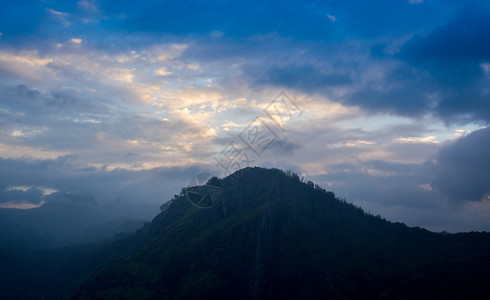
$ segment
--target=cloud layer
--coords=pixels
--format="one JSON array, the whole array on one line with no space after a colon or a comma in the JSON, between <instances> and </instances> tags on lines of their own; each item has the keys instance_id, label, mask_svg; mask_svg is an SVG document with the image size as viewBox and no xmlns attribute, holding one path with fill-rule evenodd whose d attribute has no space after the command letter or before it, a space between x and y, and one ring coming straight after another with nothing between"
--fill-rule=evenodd
<instances>
[{"instance_id":1,"label":"cloud layer","mask_svg":"<svg viewBox=\"0 0 490 300\"><path fill-rule=\"evenodd\" d=\"M205 170L224 175L214 157L233 142L249 155L253 164L291 169L337 192L348 200L393 219L401 219L407 223L437 229L490 229L484 217L488 207L488 124L490 120L490 7L487 1L474 1L470 4L454 1L294 1L235 1L230 3L193 1L87 1L60 3L45 1L6 1L0 13L0 203L38 205L53 191L87 194L102 202L122 198L134 201L161 202L176 194L193 174ZM278 138L258 156L239 140L239 135L256 117L268 124ZM301 114L287 120L287 125L280 129L263 111L282 90L301 108Z\"/></svg>"}]
</instances>

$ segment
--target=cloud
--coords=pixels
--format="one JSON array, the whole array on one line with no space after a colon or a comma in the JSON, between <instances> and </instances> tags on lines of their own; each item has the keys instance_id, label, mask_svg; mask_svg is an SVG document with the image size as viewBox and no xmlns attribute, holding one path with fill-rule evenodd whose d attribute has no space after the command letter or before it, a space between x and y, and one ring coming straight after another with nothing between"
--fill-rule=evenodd
<instances>
[{"instance_id":1,"label":"cloud","mask_svg":"<svg viewBox=\"0 0 490 300\"><path fill-rule=\"evenodd\" d=\"M352 82L349 74L337 73L326 73L322 72L313 66L311 65L304 65L300 66L296 65L290 65L282 67L276 66L271 66L263 75L256 79L255 83L261 85L272 85L300 89L304 91L315 91L325 89L334 86L345 86Z\"/></svg>"},{"instance_id":2,"label":"cloud","mask_svg":"<svg viewBox=\"0 0 490 300\"><path fill-rule=\"evenodd\" d=\"M397 142L402 143L435 143L435 144L439 143L436 139L436 137L434 136L428 136L426 137L401 137L396 139Z\"/></svg>"},{"instance_id":3,"label":"cloud","mask_svg":"<svg viewBox=\"0 0 490 300\"><path fill-rule=\"evenodd\" d=\"M434 88L425 80L425 76L415 77L407 73L408 76L395 76L408 71L402 70L391 72L387 71L387 79L383 79L372 83L367 83L358 87L351 92L346 94L342 99L346 104L359 106L364 110L375 113L382 113L387 112L410 117L420 117L430 112L431 103L429 96Z\"/></svg>"},{"instance_id":4,"label":"cloud","mask_svg":"<svg viewBox=\"0 0 490 300\"><path fill-rule=\"evenodd\" d=\"M123 13L126 17L118 22L114 22L118 29L122 29L132 32L153 32L175 34L204 34L208 35L218 31L225 35L238 36L247 36L264 33L278 32L287 35L295 34L299 38L310 37L319 34L330 35L332 31L331 22L327 22L325 17L326 11L322 13L317 12L326 10L324 5L313 3L309 5L294 1L279 2L273 1L271 3L239 1L232 3L227 3L191 1L185 3L163 2L150 2L135 3L131 1L104 1L99 8L108 16L117 16ZM283 16L288 16L288 22L282 22Z\"/></svg>"},{"instance_id":5,"label":"cloud","mask_svg":"<svg viewBox=\"0 0 490 300\"><path fill-rule=\"evenodd\" d=\"M38 204L42 201L43 191L35 187L31 187L26 189L14 188L10 187L10 188L6 187L8 188L0 189L0 204L13 204L17 205L22 204Z\"/></svg>"},{"instance_id":6,"label":"cloud","mask_svg":"<svg viewBox=\"0 0 490 300\"><path fill-rule=\"evenodd\" d=\"M165 67L161 67L159 68L154 70L153 74L159 76L168 76L172 74L172 72L168 71Z\"/></svg>"},{"instance_id":7,"label":"cloud","mask_svg":"<svg viewBox=\"0 0 490 300\"><path fill-rule=\"evenodd\" d=\"M426 170L427 166L423 164L411 164L397 163L375 160L371 160L364 162L346 163L334 164L329 166L327 174L311 176L312 180L327 186L329 190L332 190L339 195L355 203L371 203L380 204L386 208L394 206L410 208L425 209L435 208L439 204L434 200L434 195L419 188L420 185L426 184L429 180ZM392 218L398 218L401 216L389 216Z\"/></svg>"},{"instance_id":8,"label":"cloud","mask_svg":"<svg viewBox=\"0 0 490 300\"><path fill-rule=\"evenodd\" d=\"M490 94L487 87L490 83L490 78L486 75L485 64L490 58L490 41L485 37L490 35L490 9L488 4L481 3L457 11L458 15L447 21L430 28L425 35L413 34L408 38L403 38L395 44L385 44L372 46L371 51L372 59L364 70L356 70L362 81L356 81L351 85L352 89L341 98L344 103L359 106L363 109L375 113L388 112L404 116L419 118L428 115L438 116L448 124L465 123L476 121L490 122Z\"/></svg>"},{"instance_id":9,"label":"cloud","mask_svg":"<svg viewBox=\"0 0 490 300\"><path fill-rule=\"evenodd\" d=\"M462 137L454 142L443 147L439 152L436 158L436 174L434 179L431 184L433 189L437 189L450 199L457 201L474 201L487 200L487 197L490 193L490 128L485 128L473 132L466 136Z\"/></svg>"},{"instance_id":10,"label":"cloud","mask_svg":"<svg viewBox=\"0 0 490 300\"><path fill-rule=\"evenodd\" d=\"M431 102L435 113L448 122L463 120L467 122L470 118L490 122L490 95L486 87L490 84L490 80L485 75L482 64L490 60L490 40L485 37L490 36L490 5L484 4L468 8L462 11L458 17L444 25L437 27L425 36L415 36L404 45L400 51L398 57L419 69L431 75L428 79L435 88L430 92L434 98L422 97L427 104ZM422 88L426 95L429 90Z\"/></svg>"},{"instance_id":11,"label":"cloud","mask_svg":"<svg viewBox=\"0 0 490 300\"><path fill-rule=\"evenodd\" d=\"M277 140L276 140L270 144L267 151L269 151L282 155L286 155L291 154L296 151L300 148L300 145L294 143L285 139L279 139Z\"/></svg>"},{"instance_id":12,"label":"cloud","mask_svg":"<svg viewBox=\"0 0 490 300\"><path fill-rule=\"evenodd\" d=\"M490 59L488 53L488 11L486 1L474 1L472 5L456 0L435 0L416 5L410 1L287 1L256 2L236 1L232 3L192 1L79 1L63 3L28 1L7 1L0 11L1 46L0 58L0 177L11 186L49 187L63 192L88 193L99 200L121 197L152 200L182 186L175 177L183 178L204 165L213 166L213 155L230 142L252 119L265 114L262 110L282 89L304 109L302 117L288 124L287 131L256 159L258 164L295 168L321 181L350 200L404 219L404 210L410 211L412 221L425 212L448 211L437 202L447 194L455 195L451 205L483 202L458 201L465 192L450 194L447 176L457 167L439 151L453 136L456 122L460 130L473 130L490 120L489 101ZM470 198L477 200L481 191Z\"/></svg>"},{"instance_id":13,"label":"cloud","mask_svg":"<svg viewBox=\"0 0 490 300\"><path fill-rule=\"evenodd\" d=\"M78 46L80 46L81 45L83 40L79 38L73 38L71 39L70 40L70 41L73 45Z\"/></svg>"},{"instance_id":14,"label":"cloud","mask_svg":"<svg viewBox=\"0 0 490 300\"><path fill-rule=\"evenodd\" d=\"M110 69L106 71L106 75L112 79L115 80L127 83L132 83L135 76L133 73L136 69L131 69L113 68L115 69Z\"/></svg>"},{"instance_id":15,"label":"cloud","mask_svg":"<svg viewBox=\"0 0 490 300\"><path fill-rule=\"evenodd\" d=\"M84 10L91 12L97 12L99 11L97 5L95 4L95 0L88 1L84 0L82 0L77 2L78 7Z\"/></svg>"},{"instance_id":16,"label":"cloud","mask_svg":"<svg viewBox=\"0 0 490 300\"><path fill-rule=\"evenodd\" d=\"M43 159L36 160L24 158L10 159L0 158L0 167L2 171L0 175L0 202L7 203L26 203L37 204L43 200L48 201L56 198L59 193L70 193L74 195L90 195L97 203L107 203L120 198L130 202L153 203L162 203L168 200L185 186L190 178L197 173L208 171L204 166L195 165L191 166L163 168L163 167L137 171L118 169L109 171L102 168L88 167L78 162L76 157L70 156L65 156L54 159ZM21 190L10 187L26 186L32 188ZM53 194L44 191L55 190L61 192Z\"/></svg>"},{"instance_id":17,"label":"cloud","mask_svg":"<svg viewBox=\"0 0 490 300\"><path fill-rule=\"evenodd\" d=\"M403 47L400 53L401 57L421 63L443 63L449 67L454 67L464 62L470 63L490 59L490 41L484 37L490 35L490 7L487 5L478 5L466 9L461 12L457 18L444 25L437 27L425 36L415 36L408 42Z\"/></svg>"},{"instance_id":18,"label":"cloud","mask_svg":"<svg viewBox=\"0 0 490 300\"><path fill-rule=\"evenodd\" d=\"M54 19L59 22L64 26L67 27L71 25L70 20L69 22L70 15L69 13L58 11L55 10L50 8L46 10L49 15Z\"/></svg>"},{"instance_id":19,"label":"cloud","mask_svg":"<svg viewBox=\"0 0 490 300\"><path fill-rule=\"evenodd\" d=\"M6 53L0 53L0 60L7 62L23 64L28 64L26 65L38 67L41 66L45 66L48 64L53 62L53 60L49 58L39 58L38 53L37 51L30 51L28 52L22 52L18 55Z\"/></svg>"}]
</instances>

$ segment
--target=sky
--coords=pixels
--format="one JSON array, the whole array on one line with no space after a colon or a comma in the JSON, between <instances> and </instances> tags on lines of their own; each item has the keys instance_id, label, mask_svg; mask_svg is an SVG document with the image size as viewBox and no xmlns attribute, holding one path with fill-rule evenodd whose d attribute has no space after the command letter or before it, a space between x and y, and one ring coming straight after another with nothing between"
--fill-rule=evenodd
<instances>
[{"instance_id":1,"label":"sky","mask_svg":"<svg viewBox=\"0 0 490 300\"><path fill-rule=\"evenodd\" d=\"M490 1L423 0L357 1L98 1L2 0L0 11L0 207L34 208L44 204L57 193L84 194L102 203L120 200L162 203L179 193L193 175L203 172L223 176L240 167L251 166L274 167L296 172L305 180L311 180L372 214L379 214L387 219L439 231L490 231Z\"/></svg>"}]
</instances>

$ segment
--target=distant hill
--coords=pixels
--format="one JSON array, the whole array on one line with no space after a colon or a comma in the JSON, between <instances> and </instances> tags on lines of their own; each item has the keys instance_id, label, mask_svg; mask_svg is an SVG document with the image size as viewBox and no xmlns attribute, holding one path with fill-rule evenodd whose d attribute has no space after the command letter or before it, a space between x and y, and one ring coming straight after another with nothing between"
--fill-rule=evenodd
<instances>
[{"instance_id":1,"label":"distant hill","mask_svg":"<svg viewBox=\"0 0 490 300\"><path fill-rule=\"evenodd\" d=\"M216 182L223 190L221 201L206 210L197 208L183 195L174 198L143 232L148 236L143 245L130 254L97 270L73 295L71 299L326 299L330 298L361 299L444 299L485 299L490 293L490 233L441 234L388 221L368 214L361 209L336 198L332 192L328 192L310 182L302 182L297 175L275 169L247 168Z\"/></svg>"},{"instance_id":2,"label":"distant hill","mask_svg":"<svg viewBox=\"0 0 490 300\"><path fill-rule=\"evenodd\" d=\"M30 210L8 209L0 209L0 299L60 299L62 295L71 293L98 267L128 254L142 245L148 236L142 228L144 223L158 212L158 204L132 203L119 200L103 205L96 202L90 197L56 193L51 196L45 205Z\"/></svg>"},{"instance_id":3,"label":"distant hill","mask_svg":"<svg viewBox=\"0 0 490 300\"><path fill-rule=\"evenodd\" d=\"M40 207L27 210L5 208L0 210L0 250L19 251L63 247L80 244L100 241L112 238L116 233L132 232L141 227L146 220L150 220L158 211L158 205L146 203L131 203L123 201L114 201L104 205L98 203L89 196L75 196L65 193L52 194L47 203Z\"/></svg>"}]
</instances>

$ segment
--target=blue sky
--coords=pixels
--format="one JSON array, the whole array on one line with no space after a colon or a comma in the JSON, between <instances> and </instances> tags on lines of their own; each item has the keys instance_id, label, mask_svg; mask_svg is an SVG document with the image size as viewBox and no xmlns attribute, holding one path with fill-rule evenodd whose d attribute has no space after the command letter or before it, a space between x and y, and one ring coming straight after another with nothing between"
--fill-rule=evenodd
<instances>
[{"instance_id":1,"label":"blue sky","mask_svg":"<svg viewBox=\"0 0 490 300\"><path fill-rule=\"evenodd\" d=\"M255 118L268 124L278 137L259 156L244 148L253 160L252 165L290 169L371 212L393 220L437 230L490 230L490 128L490 2L484 1L206 1L2 1L0 12L0 207L35 207L46 201L50 193L65 192L91 195L101 203L123 198L132 201L163 202L179 191L195 173L206 171L224 175L214 158L232 142L243 147L239 135ZM283 91L302 110L281 129L271 122L263 110Z\"/></svg>"}]
</instances>

